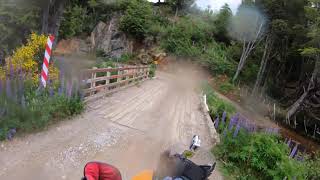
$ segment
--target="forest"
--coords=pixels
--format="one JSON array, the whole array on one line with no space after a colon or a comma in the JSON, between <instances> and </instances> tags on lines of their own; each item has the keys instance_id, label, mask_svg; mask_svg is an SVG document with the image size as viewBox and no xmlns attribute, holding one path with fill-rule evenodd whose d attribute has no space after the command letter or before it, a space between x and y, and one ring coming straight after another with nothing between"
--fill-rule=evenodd
<instances>
[{"instance_id":1,"label":"forest","mask_svg":"<svg viewBox=\"0 0 320 180\"><path fill-rule=\"evenodd\" d=\"M236 12L232 12L227 3L217 12L210 9L201 9L194 4L196 0L169 0L153 4L145 0L32 0L28 1L20 0L1 0L0 5L0 60L2 67L10 66L8 59L18 53L20 45L32 42L32 34L53 34L56 38L56 43L60 40L75 37L87 37L100 21L106 22L119 13L121 17L119 29L144 48L149 49L155 47L179 59L187 59L207 69L212 76L227 78L220 87L220 91L228 93L234 91L241 86L248 87L251 95L246 98L254 100L261 95L271 99L279 109L275 119L279 123L286 127L315 141L320 142L320 0L243 0ZM70 107L58 107L65 110L67 115L78 113L73 106L83 107L78 101L78 96L74 100L61 99L61 101L69 101ZM8 131L13 126L22 122L21 117L17 117L17 122L4 125ZM253 141L264 142L264 139L258 136L250 137ZM319 173L310 169L310 177L320 177ZM41 60L44 55L39 55L36 59ZM266 178L274 177L268 172ZM113 59L104 56L107 62ZM229 139L226 143L224 148L228 148ZM257 101L251 101L254 108ZM32 73L38 72L35 66ZM133 57L138 54L133 54L128 57ZM58 87L52 88L58 92ZM38 53L43 52L36 48ZM280 149L284 147L275 145ZM36 88L31 85L31 90ZM52 104L58 104L54 100ZM29 71L26 67L24 71Z\"/></svg>"}]
</instances>

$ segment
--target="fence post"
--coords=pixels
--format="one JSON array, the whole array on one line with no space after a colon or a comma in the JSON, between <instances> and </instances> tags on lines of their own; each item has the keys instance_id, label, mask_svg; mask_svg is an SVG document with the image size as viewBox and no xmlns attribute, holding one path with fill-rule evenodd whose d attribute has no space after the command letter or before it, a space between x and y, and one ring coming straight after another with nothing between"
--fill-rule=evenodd
<instances>
[{"instance_id":1,"label":"fence post","mask_svg":"<svg viewBox=\"0 0 320 180\"><path fill-rule=\"evenodd\" d=\"M119 77L122 75L122 71L119 69L123 67L117 67L119 68L118 71L118 75L117 82L119 83L119 87L122 85L118 82L121 82L122 81L122 77Z\"/></svg>"},{"instance_id":2,"label":"fence post","mask_svg":"<svg viewBox=\"0 0 320 180\"><path fill-rule=\"evenodd\" d=\"M128 85L129 83L130 76L129 78L130 69L126 69L128 70L125 70L125 79L126 83L124 84ZM130 67L129 66L129 68L130 68Z\"/></svg>"},{"instance_id":3,"label":"fence post","mask_svg":"<svg viewBox=\"0 0 320 180\"><path fill-rule=\"evenodd\" d=\"M95 88L96 84L96 80L95 82L96 76L96 72L92 72L91 75L91 83L90 88ZM95 91L91 91L93 92L90 92L90 95L94 95ZM95 70L98 68L96 67L91 68L94 70Z\"/></svg>"},{"instance_id":4,"label":"fence post","mask_svg":"<svg viewBox=\"0 0 320 180\"><path fill-rule=\"evenodd\" d=\"M274 102L273 115L273 119L275 122L276 116L276 104Z\"/></svg>"},{"instance_id":5,"label":"fence post","mask_svg":"<svg viewBox=\"0 0 320 180\"><path fill-rule=\"evenodd\" d=\"M109 71L107 71L107 77L108 79L106 81L106 85L110 84L110 79L109 79L111 75L111 72ZM113 67L108 66L108 69L111 69ZM106 89L109 90L108 86Z\"/></svg>"}]
</instances>

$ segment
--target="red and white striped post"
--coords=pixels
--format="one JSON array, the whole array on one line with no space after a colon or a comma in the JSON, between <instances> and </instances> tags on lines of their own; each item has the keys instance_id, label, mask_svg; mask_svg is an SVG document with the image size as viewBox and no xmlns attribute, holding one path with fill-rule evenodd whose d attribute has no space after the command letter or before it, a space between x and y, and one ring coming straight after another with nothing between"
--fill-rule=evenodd
<instances>
[{"instance_id":1,"label":"red and white striped post","mask_svg":"<svg viewBox=\"0 0 320 180\"><path fill-rule=\"evenodd\" d=\"M50 35L49 35L45 49L45 52L43 64L41 75L41 82L44 88L45 86L46 88L47 79L48 81L49 66L51 54L52 47L54 40L54 36Z\"/></svg>"}]
</instances>

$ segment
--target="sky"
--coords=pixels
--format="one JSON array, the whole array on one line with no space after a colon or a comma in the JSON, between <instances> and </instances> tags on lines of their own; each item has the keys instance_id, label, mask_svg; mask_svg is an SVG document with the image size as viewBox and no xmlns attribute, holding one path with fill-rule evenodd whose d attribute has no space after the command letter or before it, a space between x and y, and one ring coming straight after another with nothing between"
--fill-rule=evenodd
<instances>
[{"instance_id":1,"label":"sky","mask_svg":"<svg viewBox=\"0 0 320 180\"><path fill-rule=\"evenodd\" d=\"M197 5L203 8L205 8L209 5L214 11L218 11L225 3L229 4L229 5L233 12L234 13L236 12L238 7L241 3L241 0L197 0Z\"/></svg>"},{"instance_id":2,"label":"sky","mask_svg":"<svg viewBox=\"0 0 320 180\"><path fill-rule=\"evenodd\" d=\"M234 13L236 12L238 7L241 3L241 0L196 0L196 4L200 7L203 8L207 8L209 4L209 6L215 11L218 11L225 3L229 4L229 5L233 12ZM159 0L148 0L152 2L156 2ZM164 0L160 0L162 1Z\"/></svg>"}]
</instances>

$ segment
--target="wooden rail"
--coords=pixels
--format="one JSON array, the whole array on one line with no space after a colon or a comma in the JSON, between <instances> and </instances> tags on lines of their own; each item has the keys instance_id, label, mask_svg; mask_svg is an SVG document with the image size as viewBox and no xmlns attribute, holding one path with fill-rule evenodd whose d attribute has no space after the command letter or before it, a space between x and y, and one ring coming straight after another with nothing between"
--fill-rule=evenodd
<instances>
[{"instance_id":1,"label":"wooden rail","mask_svg":"<svg viewBox=\"0 0 320 180\"><path fill-rule=\"evenodd\" d=\"M87 79L83 81L85 82L85 86L84 91L85 97L89 97L94 95L100 92L108 93L109 92L113 92L118 90L121 88L125 87L134 83L142 81L148 78L150 70L149 66L125 66L127 67L111 68L96 68L90 69L85 71L85 75Z\"/></svg>"}]
</instances>

